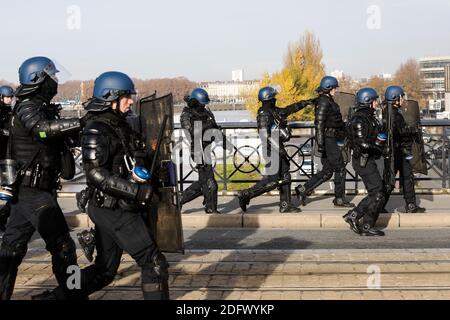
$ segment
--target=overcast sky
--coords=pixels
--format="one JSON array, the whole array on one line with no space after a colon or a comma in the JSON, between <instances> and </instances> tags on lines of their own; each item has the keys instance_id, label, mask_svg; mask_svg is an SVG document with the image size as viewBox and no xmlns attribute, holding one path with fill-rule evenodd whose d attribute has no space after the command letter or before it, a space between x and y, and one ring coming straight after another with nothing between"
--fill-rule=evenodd
<instances>
[{"instance_id":1,"label":"overcast sky","mask_svg":"<svg viewBox=\"0 0 450 320\"><path fill-rule=\"evenodd\" d=\"M273 72L279 69L289 41L294 41L307 29L319 36L324 53L324 60L328 72L338 69L355 77L361 77L382 73L393 73L400 63L411 57L450 55L450 0L403 0L345 1L253 0L161 0L157 1L119 0L100 1L74 0L7 1L1 0L2 4L0 23L1 29L1 42L0 79L17 82L17 70L22 61L34 55L46 55L56 60L70 72L72 79L90 79L107 70L120 70L138 78L154 78L184 76L194 81L229 80L233 69L244 69L246 79L259 79L264 71Z\"/></svg>"}]
</instances>

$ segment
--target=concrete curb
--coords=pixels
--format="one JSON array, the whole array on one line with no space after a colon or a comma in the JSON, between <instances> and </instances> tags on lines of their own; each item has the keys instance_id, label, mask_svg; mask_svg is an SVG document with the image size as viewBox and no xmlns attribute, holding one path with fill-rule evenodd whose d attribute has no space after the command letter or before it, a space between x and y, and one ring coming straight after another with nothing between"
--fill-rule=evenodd
<instances>
[{"instance_id":1,"label":"concrete curb","mask_svg":"<svg viewBox=\"0 0 450 320\"><path fill-rule=\"evenodd\" d=\"M183 228L188 229L224 228L263 229L286 229L290 230L305 229L348 229L348 225L343 221L342 216L345 213L329 213L323 214L316 212L303 212L299 214L226 214L218 215L196 214L182 214ZM414 214L394 213L384 214L380 215L377 224L378 227L390 229L407 228L450 228L450 213L436 212L438 211L425 214ZM64 215L70 227L75 228L89 228L94 226L93 222L89 219L88 214L78 213Z\"/></svg>"}]
</instances>

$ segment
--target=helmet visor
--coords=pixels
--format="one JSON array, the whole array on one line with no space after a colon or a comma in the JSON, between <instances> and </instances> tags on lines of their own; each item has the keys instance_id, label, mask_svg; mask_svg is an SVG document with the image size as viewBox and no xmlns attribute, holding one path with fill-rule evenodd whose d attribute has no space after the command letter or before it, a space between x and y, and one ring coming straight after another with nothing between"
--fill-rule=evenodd
<instances>
[{"instance_id":1,"label":"helmet visor","mask_svg":"<svg viewBox=\"0 0 450 320\"><path fill-rule=\"evenodd\" d=\"M56 61L55 60L54 64L49 64L44 70L44 72L56 82L59 84L63 84L67 82L71 79L72 76L68 69Z\"/></svg>"}]
</instances>

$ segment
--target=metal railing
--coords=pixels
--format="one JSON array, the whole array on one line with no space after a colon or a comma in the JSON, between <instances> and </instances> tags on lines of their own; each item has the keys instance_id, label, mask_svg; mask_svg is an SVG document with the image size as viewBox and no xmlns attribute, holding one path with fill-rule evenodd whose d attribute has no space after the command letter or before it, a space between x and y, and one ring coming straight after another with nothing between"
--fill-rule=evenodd
<instances>
[{"instance_id":1,"label":"metal railing","mask_svg":"<svg viewBox=\"0 0 450 320\"><path fill-rule=\"evenodd\" d=\"M234 184L258 182L259 178L251 177L262 173L263 166L260 148L261 144L256 147L255 142L259 139L257 133L257 127L255 122L241 122L237 123L221 123L223 135L235 143L234 151L231 155L219 144L213 148L212 155L217 181L223 187L223 191L235 190L229 187ZM422 120L422 126L425 130L424 137L428 175L416 176L416 180L425 188L435 189L440 188L447 188L450 184L449 166L450 166L448 151L450 147L450 120ZM291 141L285 144L289 155L293 185L305 182L319 170L320 158L314 155L314 127L313 123L294 122L289 125L293 130ZM190 144L181 132L175 142L177 153L177 163L180 191L188 185L196 181L195 176L196 172L195 165L192 160L180 161L180 159L190 159ZM357 192L362 180L354 173L351 164L347 164L347 190L353 190ZM245 141L250 138L253 143L248 145ZM182 132L180 126L176 124L175 129ZM246 174L249 178L243 178ZM244 142L239 143L243 138Z\"/></svg>"}]
</instances>

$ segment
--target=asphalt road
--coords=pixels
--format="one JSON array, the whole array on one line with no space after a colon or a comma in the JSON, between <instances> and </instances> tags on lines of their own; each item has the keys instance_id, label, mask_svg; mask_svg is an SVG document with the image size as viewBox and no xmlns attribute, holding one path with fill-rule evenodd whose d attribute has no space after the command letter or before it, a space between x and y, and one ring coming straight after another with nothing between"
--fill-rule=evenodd
<instances>
[{"instance_id":1,"label":"asphalt road","mask_svg":"<svg viewBox=\"0 0 450 320\"><path fill-rule=\"evenodd\" d=\"M371 238L358 236L349 230L300 230L224 229L185 230L184 233L186 249L214 249L218 250L233 249L289 250L306 249L416 249L441 248L446 249L450 248L450 228L448 229L410 229L388 230L385 237L379 238ZM44 248L44 243L36 234L28 246L32 248ZM76 233L82 229L72 231L72 236L76 240Z\"/></svg>"}]
</instances>

